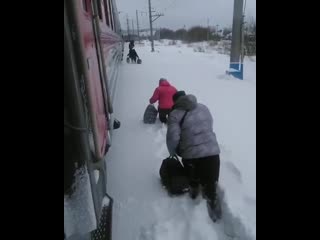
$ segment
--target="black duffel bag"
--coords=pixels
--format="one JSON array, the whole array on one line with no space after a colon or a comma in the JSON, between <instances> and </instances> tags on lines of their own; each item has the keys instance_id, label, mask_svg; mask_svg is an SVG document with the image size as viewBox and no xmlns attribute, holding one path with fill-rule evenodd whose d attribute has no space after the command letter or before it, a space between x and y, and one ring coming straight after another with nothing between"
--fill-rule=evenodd
<instances>
[{"instance_id":1,"label":"black duffel bag","mask_svg":"<svg viewBox=\"0 0 320 240\"><path fill-rule=\"evenodd\" d=\"M189 191L189 182L184 168L178 159L177 156L170 156L162 161L162 164L160 168L159 172L161 179L162 184L164 185L170 194L177 195L182 194Z\"/></svg>"},{"instance_id":2,"label":"black duffel bag","mask_svg":"<svg viewBox=\"0 0 320 240\"><path fill-rule=\"evenodd\" d=\"M156 122L158 111L153 104L149 104L146 109L144 113L143 119L144 123L149 124L154 124Z\"/></svg>"}]
</instances>

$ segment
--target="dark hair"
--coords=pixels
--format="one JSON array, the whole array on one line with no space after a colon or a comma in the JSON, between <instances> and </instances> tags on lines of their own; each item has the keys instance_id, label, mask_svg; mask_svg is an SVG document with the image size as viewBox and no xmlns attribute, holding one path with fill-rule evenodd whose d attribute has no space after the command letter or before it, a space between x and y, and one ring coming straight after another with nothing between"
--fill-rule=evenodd
<instances>
[{"instance_id":1,"label":"dark hair","mask_svg":"<svg viewBox=\"0 0 320 240\"><path fill-rule=\"evenodd\" d=\"M185 91L181 90L182 91L177 91L173 96L173 101L175 102L181 97L186 95Z\"/></svg>"}]
</instances>

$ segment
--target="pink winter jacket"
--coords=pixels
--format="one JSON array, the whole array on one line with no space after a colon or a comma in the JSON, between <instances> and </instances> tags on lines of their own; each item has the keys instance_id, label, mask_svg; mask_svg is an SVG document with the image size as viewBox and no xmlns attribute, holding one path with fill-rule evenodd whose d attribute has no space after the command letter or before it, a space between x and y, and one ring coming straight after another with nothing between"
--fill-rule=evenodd
<instances>
[{"instance_id":1,"label":"pink winter jacket","mask_svg":"<svg viewBox=\"0 0 320 240\"><path fill-rule=\"evenodd\" d=\"M167 80L163 79L162 78L159 82L159 87L156 88L153 95L150 99L150 103L152 104L156 102L157 101L159 101L159 108L162 109L171 109L174 103L172 98L173 96L177 91L175 87L171 86L169 82Z\"/></svg>"}]
</instances>

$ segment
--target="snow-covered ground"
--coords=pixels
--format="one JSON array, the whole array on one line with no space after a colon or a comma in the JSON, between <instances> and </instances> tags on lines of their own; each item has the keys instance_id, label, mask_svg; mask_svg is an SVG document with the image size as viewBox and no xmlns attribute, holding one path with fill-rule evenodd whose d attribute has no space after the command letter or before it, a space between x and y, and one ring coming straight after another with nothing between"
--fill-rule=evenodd
<instances>
[{"instance_id":1,"label":"snow-covered ground","mask_svg":"<svg viewBox=\"0 0 320 240\"><path fill-rule=\"evenodd\" d=\"M238 80L225 74L229 64L229 56L217 53L214 49L204 46L205 52L194 51L194 45L180 44L169 46L168 41L155 42L155 50L152 54L149 42L140 45L136 44L136 49L143 62L141 65L122 63L117 89L114 109L115 115L121 122L121 128L114 131L112 146L106 160L108 176L107 182L108 192L114 199L113 220L113 240L186 240L244 239L249 240L256 239L256 64L255 59L246 59L244 66L244 81ZM184 90L195 95L198 101L207 105L214 117L214 127L221 149L221 160L220 185L224 192L223 207L224 217L220 223L213 223L208 216L205 200L200 196L195 200L191 200L188 195L173 198L168 196L166 191L160 186L159 170L162 160L168 156L165 140L166 128L158 122L154 125L145 125L142 121L144 111L153 92L161 76L165 78L179 90Z\"/></svg>"}]
</instances>

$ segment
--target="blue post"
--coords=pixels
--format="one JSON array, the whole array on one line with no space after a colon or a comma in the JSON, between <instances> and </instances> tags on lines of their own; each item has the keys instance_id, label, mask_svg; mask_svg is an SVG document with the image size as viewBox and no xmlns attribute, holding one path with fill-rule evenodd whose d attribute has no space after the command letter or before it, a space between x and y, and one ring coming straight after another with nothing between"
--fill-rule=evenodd
<instances>
[{"instance_id":1,"label":"blue post","mask_svg":"<svg viewBox=\"0 0 320 240\"><path fill-rule=\"evenodd\" d=\"M228 73L226 74L229 74L241 80L243 80L243 63L239 62L237 63L230 63L230 70L226 72Z\"/></svg>"},{"instance_id":2,"label":"blue post","mask_svg":"<svg viewBox=\"0 0 320 240\"><path fill-rule=\"evenodd\" d=\"M227 71L227 74L230 74L237 78L241 80L243 80L243 51L242 53L243 42L243 0L234 0L233 22L232 29L232 38L231 47L229 71Z\"/></svg>"}]
</instances>

